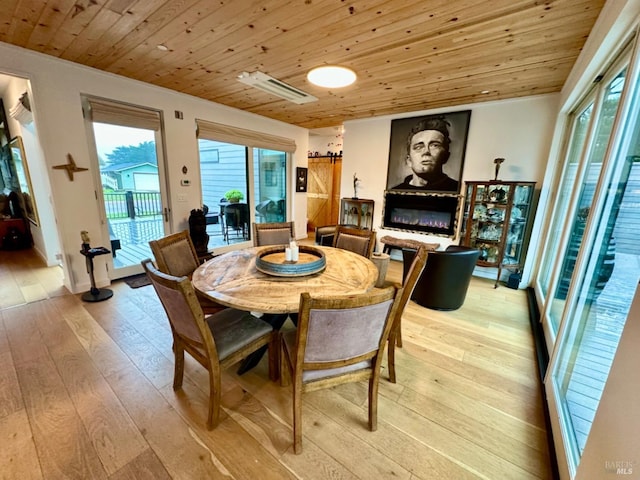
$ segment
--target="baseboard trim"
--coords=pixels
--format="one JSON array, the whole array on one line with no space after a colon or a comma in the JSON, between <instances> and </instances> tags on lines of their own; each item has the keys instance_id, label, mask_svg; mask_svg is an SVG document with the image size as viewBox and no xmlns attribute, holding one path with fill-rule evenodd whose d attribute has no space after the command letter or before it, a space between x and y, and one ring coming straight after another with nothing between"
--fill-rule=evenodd
<instances>
[{"instance_id":1,"label":"baseboard trim","mask_svg":"<svg viewBox=\"0 0 640 480\"><path fill-rule=\"evenodd\" d=\"M547 441L549 452L549 457L553 480L560 480L554 441L551 428L551 424L544 381L549 361L549 356L540 319L540 314L533 287L527 287L527 294L530 324L532 332L534 338L541 391L547 437Z\"/></svg>"}]
</instances>

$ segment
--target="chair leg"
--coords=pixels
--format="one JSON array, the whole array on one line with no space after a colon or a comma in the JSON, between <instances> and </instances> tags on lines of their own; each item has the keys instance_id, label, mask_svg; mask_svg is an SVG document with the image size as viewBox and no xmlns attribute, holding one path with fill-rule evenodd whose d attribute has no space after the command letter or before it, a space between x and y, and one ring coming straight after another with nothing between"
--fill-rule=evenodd
<instances>
[{"instance_id":1,"label":"chair leg","mask_svg":"<svg viewBox=\"0 0 640 480\"><path fill-rule=\"evenodd\" d=\"M220 372L209 371L210 388L209 397L209 402L207 426L208 430L212 430L219 422L219 416L221 397L221 385Z\"/></svg>"},{"instance_id":2,"label":"chair leg","mask_svg":"<svg viewBox=\"0 0 640 480\"><path fill-rule=\"evenodd\" d=\"M292 366L288 354L284 345L284 341L281 335L279 337L279 344L280 378L280 385L285 388L291 384L291 378Z\"/></svg>"},{"instance_id":3,"label":"chair leg","mask_svg":"<svg viewBox=\"0 0 640 480\"><path fill-rule=\"evenodd\" d=\"M173 389L176 390L182 388L184 369L184 349L181 342L177 339L174 338L174 342L173 346L175 362L174 369L174 374Z\"/></svg>"},{"instance_id":4,"label":"chair leg","mask_svg":"<svg viewBox=\"0 0 640 480\"><path fill-rule=\"evenodd\" d=\"M391 334L388 340L388 347L387 345L388 350L387 355L388 357L387 364L389 375L389 381L392 383L396 383L395 358L395 345L396 343L395 334Z\"/></svg>"},{"instance_id":5,"label":"chair leg","mask_svg":"<svg viewBox=\"0 0 640 480\"><path fill-rule=\"evenodd\" d=\"M403 348L402 339L402 338L401 317L399 317L397 322L397 326L395 327L396 339L396 346L399 348Z\"/></svg>"},{"instance_id":6,"label":"chair leg","mask_svg":"<svg viewBox=\"0 0 640 480\"><path fill-rule=\"evenodd\" d=\"M294 453L298 454L302 453L302 419L301 406L302 386L300 381L294 382L293 391L293 423L294 445Z\"/></svg>"},{"instance_id":7,"label":"chair leg","mask_svg":"<svg viewBox=\"0 0 640 480\"><path fill-rule=\"evenodd\" d=\"M280 377L280 332L274 331L271 336L271 340L268 347L268 361L269 377L271 381L277 381Z\"/></svg>"},{"instance_id":8,"label":"chair leg","mask_svg":"<svg viewBox=\"0 0 640 480\"><path fill-rule=\"evenodd\" d=\"M369 381L369 406L368 417L369 427L370 431L377 431L377 405L378 393L379 375L379 371L373 373Z\"/></svg>"}]
</instances>

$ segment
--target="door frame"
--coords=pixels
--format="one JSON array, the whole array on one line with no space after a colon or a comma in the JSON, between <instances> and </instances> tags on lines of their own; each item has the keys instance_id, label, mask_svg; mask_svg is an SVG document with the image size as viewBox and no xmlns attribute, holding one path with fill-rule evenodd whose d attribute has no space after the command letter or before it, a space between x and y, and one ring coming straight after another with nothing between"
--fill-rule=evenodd
<instances>
[{"instance_id":1,"label":"door frame","mask_svg":"<svg viewBox=\"0 0 640 480\"><path fill-rule=\"evenodd\" d=\"M122 105L123 109L127 107L145 110L158 114L160 122L159 130L153 130L155 139L156 155L158 167L159 184L161 208L163 213L162 218L163 234L167 235L172 231L171 210L169 203L170 195L166 162L165 158L166 145L165 141L163 112L159 110L141 106L88 95L81 95L85 127L89 149L89 156L92 168L94 185L94 191L100 218L101 229L100 234L100 245L111 245L111 238L109 232L99 161L93 123L89 110L89 100L96 99L107 101L115 106ZM114 255L105 256L109 279L113 280L143 273L143 268L139 262L128 266L116 268L114 264ZM129 125L119 125L125 127Z\"/></svg>"}]
</instances>

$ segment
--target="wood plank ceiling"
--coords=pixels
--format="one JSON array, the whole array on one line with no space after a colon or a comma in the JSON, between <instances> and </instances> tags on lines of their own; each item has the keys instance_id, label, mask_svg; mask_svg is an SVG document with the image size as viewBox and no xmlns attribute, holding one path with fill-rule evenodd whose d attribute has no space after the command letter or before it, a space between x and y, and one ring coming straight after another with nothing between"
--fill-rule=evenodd
<instances>
[{"instance_id":1,"label":"wood plank ceiling","mask_svg":"<svg viewBox=\"0 0 640 480\"><path fill-rule=\"evenodd\" d=\"M172 0L0 0L0 41L1 41L308 128L331 127L348 120L560 91L603 5L605 0L292 0ZM238 74L259 70L319 98L318 102L298 105L237 82ZM306 80L307 70L323 64L337 64L350 67L359 75L357 83L347 88L330 90L315 87ZM167 52L156 48L165 44Z\"/></svg>"}]
</instances>

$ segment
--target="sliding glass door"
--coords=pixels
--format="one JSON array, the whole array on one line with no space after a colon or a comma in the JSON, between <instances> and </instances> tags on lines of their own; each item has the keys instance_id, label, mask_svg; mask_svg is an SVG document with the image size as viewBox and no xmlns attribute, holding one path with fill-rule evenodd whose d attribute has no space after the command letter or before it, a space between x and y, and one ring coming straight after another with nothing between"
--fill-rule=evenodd
<instances>
[{"instance_id":1,"label":"sliding glass door","mask_svg":"<svg viewBox=\"0 0 640 480\"><path fill-rule=\"evenodd\" d=\"M618 107L626 73L626 67L607 84L596 119L595 134L591 138L591 148L587 149L589 159L584 163L583 172L580 176L580 185L577 191L577 201L574 205L572 212L565 212L564 219L571 218L571 223L564 223L569 235L564 250L560 271L553 296L550 301L547 311L552 331L557 333L571 282L576 280L580 273L574 273L577 258L583 239L588 218L591 211L595 193L601 177L604 159Z\"/></svg>"},{"instance_id":2,"label":"sliding glass door","mask_svg":"<svg viewBox=\"0 0 640 480\"><path fill-rule=\"evenodd\" d=\"M282 222L286 221L287 215L287 154L283 152L259 148L253 148L254 198L253 206L255 213L255 223Z\"/></svg>"},{"instance_id":3,"label":"sliding glass door","mask_svg":"<svg viewBox=\"0 0 640 480\"><path fill-rule=\"evenodd\" d=\"M249 208L251 195L249 188L249 149L243 145L235 144L200 138L198 142L200 157L200 173L203 203L209 237L208 248L211 249L232 244L241 244L250 240L250 213ZM236 197L231 197L230 191L238 192Z\"/></svg>"},{"instance_id":4,"label":"sliding glass door","mask_svg":"<svg viewBox=\"0 0 640 480\"><path fill-rule=\"evenodd\" d=\"M251 245L252 236L251 223L278 222L287 221L290 201L288 185L291 181L290 153L295 152L295 143L288 139L205 121L197 120L201 186L203 203L209 237L208 248L219 251ZM232 198L230 191L239 191L239 199Z\"/></svg>"},{"instance_id":5,"label":"sliding glass door","mask_svg":"<svg viewBox=\"0 0 640 480\"><path fill-rule=\"evenodd\" d=\"M547 246L544 252L538 279L543 298L546 298L552 287L550 284L557 255L563 242L564 225L570 210L570 202L575 183L580 171L580 162L586 144L588 128L590 124L595 100L595 91L589 97L572 117L571 132L567 158L559 185L554 195L556 199L554 211L549 229ZM554 321L552 325L552 334L554 338L557 333L558 324ZM553 319L557 318L554 314Z\"/></svg>"},{"instance_id":6,"label":"sliding glass door","mask_svg":"<svg viewBox=\"0 0 640 480\"><path fill-rule=\"evenodd\" d=\"M587 442L640 276L640 248L637 241L637 233L640 229L640 216L637 208L640 203L640 104L638 90L638 70L632 63L629 49L603 75L596 92L591 93L576 112L571 129L571 137L552 221L538 278L538 288L545 296L542 322L546 325L545 334L553 336L554 342L550 367L545 380L561 475L565 478L574 477Z\"/></svg>"}]
</instances>

